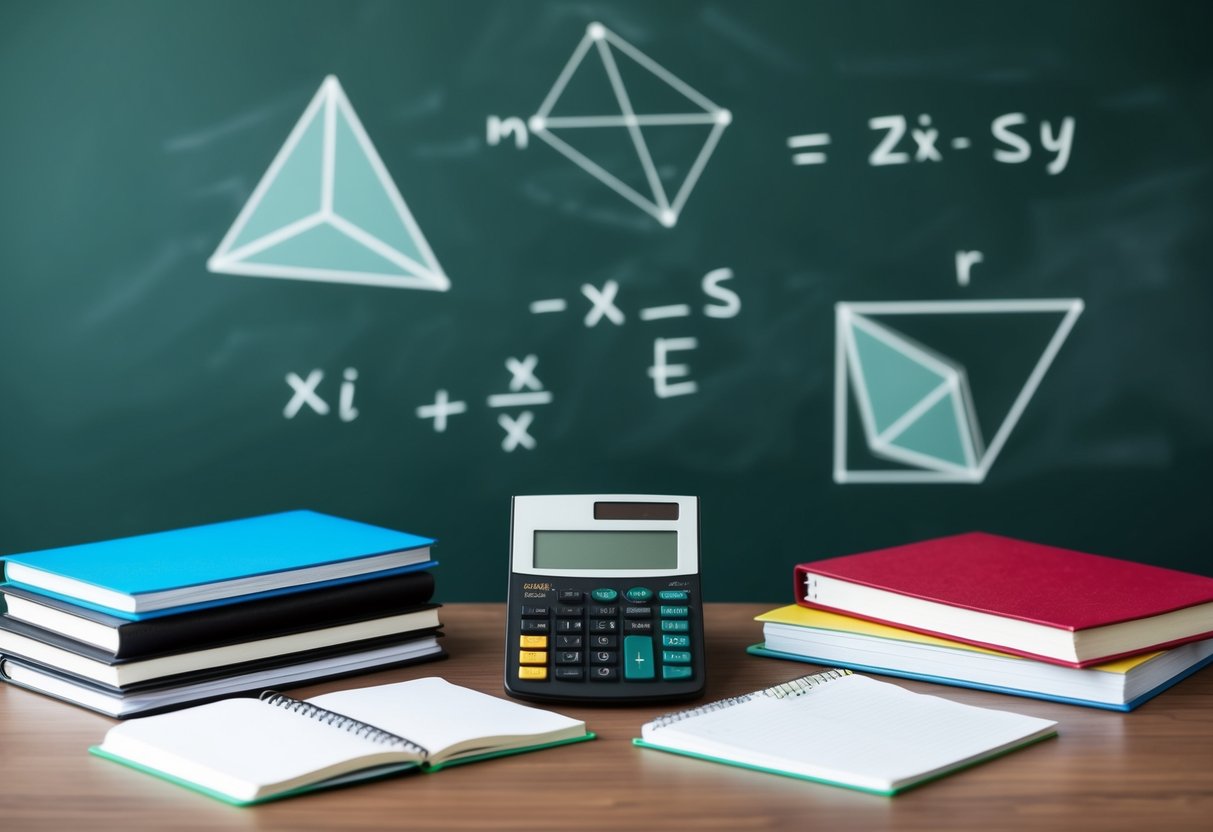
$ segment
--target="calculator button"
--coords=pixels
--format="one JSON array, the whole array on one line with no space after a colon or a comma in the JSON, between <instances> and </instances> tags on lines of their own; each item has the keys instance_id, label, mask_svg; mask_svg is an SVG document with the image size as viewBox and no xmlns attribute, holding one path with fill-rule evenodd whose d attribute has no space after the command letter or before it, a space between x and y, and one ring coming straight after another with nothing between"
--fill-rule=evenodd
<instances>
[{"instance_id":1,"label":"calculator button","mask_svg":"<svg viewBox=\"0 0 1213 832\"><path fill-rule=\"evenodd\" d=\"M590 635L590 647L598 649L615 649L617 646L617 637L613 635Z\"/></svg>"},{"instance_id":2,"label":"calculator button","mask_svg":"<svg viewBox=\"0 0 1213 832\"><path fill-rule=\"evenodd\" d=\"M624 592L627 599L636 603L642 603L650 601L653 596L652 590L642 587L633 587Z\"/></svg>"},{"instance_id":3,"label":"calculator button","mask_svg":"<svg viewBox=\"0 0 1213 832\"><path fill-rule=\"evenodd\" d=\"M590 681L614 681L618 680L618 668L611 666L596 666L589 669L589 677Z\"/></svg>"},{"instance_id":4,"label":"calculator button","mask_svg":"<svg viewBox=\"0 0 1213 832\"><path fill-rule=\"evenodd\" d=\"M580 591L570 590L562 590L558 592L558 599L561 604L579 604L583 603L584 597L584 593Z\"/></svg>"},{"instance_id":5,"label":"calculator button","mask_svg":"<svg viewBox=\"0 0 1213 832\"><path fill-rule=\"evenodd\" d=\"M570 665L575 664L580 665L582 662L582 653L579 651L560 651L555 654L555 661L557 665Z\"/></svg>"},{"instance_id":6,"label":"calculator button","mask_svg":"<svg viewBox=\"0 0 1213 832\"><path fill-rule=\"evenodd\" d=\"M651 637L645 636L627 636L624 640L624 673L625 679L634 680L647 680L655 678L652 641Z\"/></svg>"},{"instance_id":7,"label":"calculator button","mask_svg":"<svg viewBox=\"0 0 1213 832\"><path fill-rule=\"evenodd\" d=\"M589 654L591 664L598 665L617 664L618 653L614 651L591 651Z\"/></svg>"},{"instance_id":8,"label":"calculator button","mask_svg":"<svg viewBox=\"0 0 1213 832\"><path fill-rule=\"evenodd\" d=\"M579 617L583 614L584 610L581 606L558 606L556 609L556 617Z\"/></svg>"},{"instance_id":9,"label":"calculator button","mask_svg":"<svg viewBox=\"0 0 1213 832\"><path fill-rule=\"evenodd\" d=\"M591 596L594 600L604 604L608 604L614 602L618 597L618 591L608 588L600 588L592 591Z\"/></svg>"},{"instance_id":10,"label":"calculator button","mask_svg":"<svg viewBox=\"0 0 1213 832\"><path fill-rule=\"evenodd\" d=\"M653 632L653 622L650 620L625 620L624 625L624 633L639 633L648 634Z\"/></svg>"},{"instance_id":11,"label":"calculator button","mask_svg":"<svg viewBox=\"0 0 1213 832\"><path fill-rule=\"evenodd\" d=\"M549 608L545 606L522 606L521 618L546 618L549 612Z\"/></svg>"},{"instance_id":12,"label":"calculator button","mask_svg":"<svg viewBox=\"0 0 1213 832\"><path fill-rule=\"evenodd\" d=\"M686 606L670 606L662 605L660 608L660 614L662 617L681 618L687 617L690 609Z\"/></svg>"},{"instance_id":13,"label":"calculator button","mask_svg":"<svg viewBox=\"0 0 1213 832\"><path fill-rule=\"evenodd\" d=\"M547 651L532 651L522 650L519 654L519 664L524 665L546 665L547 661Z\"/></svg>"},{"instance_id":14,"label":"calculator button","mask_svg":"<svg viewBox=\"0 0 1213 832\"><path fill-rule=\"evenodd\" d=\"M529 649L546 650L548 646L548 636L544 635L522 635L520 638L520 647L524 649Z\"/></svg>"},{"instance_id":15,"label":"calculator button","mask_svg":"<svg viewBox=\"0 0 1213 832\"><path fill-rule=\"evenodd\" d=\"M632 618L646 618L651 616L652 612L652 608L648 606L626 606L624 613L625 617Z\"/></svg>"},{"instance_id":16,"label":"calculator button","mask_svg":"<svg viewBox=\"0 0 1213 832\"><path fill-rule=\"evenodd\" d=\"M576 667L568 666L558 666L555 670L555 679L566 681L581 681L584 677L584 671L580 666Z\"/></svg>"},{"instance_id":17,"label":"calculator button","mask_svg":"<svg viewBox=\"0 0 1213 832\"><path fill-rule=\"evenodd\" d=\"M590 623L590 631L596 633L610 633L617 632L618 628L618 621L615 619L593 619Z\"/></svg>"},{"instance_id":18,"label":"calculator button","mask_svg":"<svg viewBox=\"0 0 1213 832\"><path fill-rule=\"evenodd\" d=\"M658 592L658 598L662 601L685 601L689 600L689 593L684 590L663 590Z\"/></svg>"},{"instance_id":19,"label":"calculator button","mask_svg":"<svg viewBox=\"0 0 1213 832\"><path fill-rule=\"evenodd\" d=\"M556 624L556 631L560 633L579 633L583 631L583 621L579 619L557 619ZM547 624L546 620L545 622L534 622L539 623ZM523 622L524 627L529 622Z\"/></svg>"},{"instance_id":20,"label":"calculator button","mask_svg":"<svg viewBox=\"0 0 1213 832\"><path fill-rule=\"evenodd\" d=\"M522 680L546 680L548 671L547 666L523 666L518 668L518 677Z\"/></svg>"},{"instance_id":21,"label":"calculator button","mask_svg":"<svg viewBox=\"0 0 1213 832\"><path fill-rule=\"evenodd\" d=\"M688 651L679 651L663 650L662 657L663 664L691 664L691 653Z\"/></svg>"},{"instance_id":22,"label":"calculator button","mask_svg":"<svg viewBox=\"0 0 1213 832\"><path fill-rule=\"evenodd\" d=\"M530 634L541 633L548 633L550 630L549 622L546 620L523 620L521 623L521 632Z\"/></svg>"},{"instance_id":23,"label":"calculator button","mask_svg":"<svg viewBox=\"0 0 1213 832\"><path fill-rule=\"evenodd\" d=\"M693 678L693 668L688 666L666 665L662 667L662 678L665 680L681 680Z\"/></svg>"},{"instance_id":24,"label":"calculator button","mask_svg":"<svg viewBox=\"0 0 1213 832\"><path fill-rule=\"evenodd\" d=\"M663 648L685 648L690 646L690 639L688 635L680 635L662 634L662 644Z\"/></svg>"},{"instance_id":25,"label":"calculator button","mask_svg":"<svg viewBox=\"0 0 1213 832\"><path fill-rule=\"evenodd\" d=\"M581 635L559 635L555 637L556 639L556 649L580 649L583 643ZM680 646L678 645L670 645L673 646Z\"/></svg>"},{"instance_id":26,"label":"calculator button","mask_svg":"<svg viewBox=\"0 0 1213 832\"><path fill-rule=\"evenodd\" d=\"M685 620L663 620L661 623L661 630L664 632L687 632L689 629L689 622Z\"/></svg>"},{"instance_id":27,"label":"calculator button","mask_svg":"<svg viewBox=\"0 0 1213 832\"><path fill-rule=\"evenodd\" d=\"M591 606L589 609L589 615L592 617L616 617L620 609L616 606Z\"/></svg>"}]
</instances>

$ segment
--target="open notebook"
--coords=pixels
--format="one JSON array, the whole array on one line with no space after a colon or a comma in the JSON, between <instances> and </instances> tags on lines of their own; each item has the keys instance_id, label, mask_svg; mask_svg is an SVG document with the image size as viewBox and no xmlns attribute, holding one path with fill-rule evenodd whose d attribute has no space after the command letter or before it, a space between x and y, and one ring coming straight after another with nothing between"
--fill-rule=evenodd
<instances>
[{"instance_id":1,"label":"open notebook","mask_svg":"<svg viewBox=\"0 0 1213 832\"><path fill-rule=\"evenodd\" d=\"M832 670L755 692L662 717L644 725L636 745L889 796L1056 734L1056 722L1002 711L980 708L913 692L843 670Z\"/></svg>"},{"instance_id":2,"label":"open notebook","mask_svg":"<svg viewBox=\"0 0 1213 832\"><path fill-rule=\"evenodd\" d=\"M102 743L89 751L234 804L245 805L418 768L428 770L593 738L582 721L490 696L433 677L404 682L336 692L301 701L279 694L268 694L259 699L229 699L170 713L128 721L109 730Z\"/></svg>"}]
</instances>

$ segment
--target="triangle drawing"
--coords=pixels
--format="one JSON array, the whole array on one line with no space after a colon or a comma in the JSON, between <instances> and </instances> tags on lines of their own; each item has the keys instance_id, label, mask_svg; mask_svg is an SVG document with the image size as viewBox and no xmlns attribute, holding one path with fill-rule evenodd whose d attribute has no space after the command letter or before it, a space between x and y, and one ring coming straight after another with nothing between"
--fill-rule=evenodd
<instances>
[{"instance_id":1,"label":"triangle drawing","mask_svg":"<svg viewBox=\"0 0 1213 832\"><path fill-rule=\"evenodd\" d=\"M326 78L206 266L210 272L253 276L445 291L451 285L334 75Z\"/></svg>"}]
</instances>

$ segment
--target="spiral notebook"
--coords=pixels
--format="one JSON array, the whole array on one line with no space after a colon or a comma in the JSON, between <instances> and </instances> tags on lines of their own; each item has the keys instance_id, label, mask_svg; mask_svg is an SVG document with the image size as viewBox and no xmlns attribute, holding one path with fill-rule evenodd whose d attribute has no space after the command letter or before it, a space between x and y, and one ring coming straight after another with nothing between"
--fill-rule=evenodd
<instances>
[{"instance_id":1,"label":"spiral notebook","mask_svg":"<svg viewBox=\"0 0 1213 832\"><path fill-rule=\"evenodd\" d=\"M234 698L156 716L131 720L109 729L102 743L89 751L235 805L249 805L313 790L353 783L415 769L424 771L595 738L582 721L484 694L433 677L404 682L342 691L302 700L271 692L259 699Z\"/></svg>"},{"instance_id":2,"label":"spiral notebook","mask_svg":"<svg viewBox=\"0 0 1213 832\"><path fill-rule=\"evenodd\" d=\"M1056 722L1003 711L965 705L935 696L913 693L895 685L836 669L704 706L663 716L644 725L635 745L713 761L883 795L892 795L1056 735Z\"/></svg>"}]
</instances>

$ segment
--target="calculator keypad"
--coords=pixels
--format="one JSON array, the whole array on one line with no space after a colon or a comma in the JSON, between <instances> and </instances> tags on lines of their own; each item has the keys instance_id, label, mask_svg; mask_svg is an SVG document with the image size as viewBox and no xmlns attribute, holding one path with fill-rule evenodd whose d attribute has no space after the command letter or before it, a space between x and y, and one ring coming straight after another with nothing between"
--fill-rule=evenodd
<instances>
[{"instance_id":1,"label":"calculator keypad","mask_svg":"<svg viewBox=\"0 0 1213 832\"><path fill-rule=\"evenodd\" d=\"M655 589L644 586L627 586L618 588L601 587L585 590L557 587L549 594L551 605L535 603L519 607L516 679L525 682L542 682L550 686L553 697L577 695L565 685L588 682L615 685L625 697L628 683L656 685L694 680L703 670L696 665L693 640L700 636L692 630L691 594L686 590Z\"/></svg>"}]
</instances>

